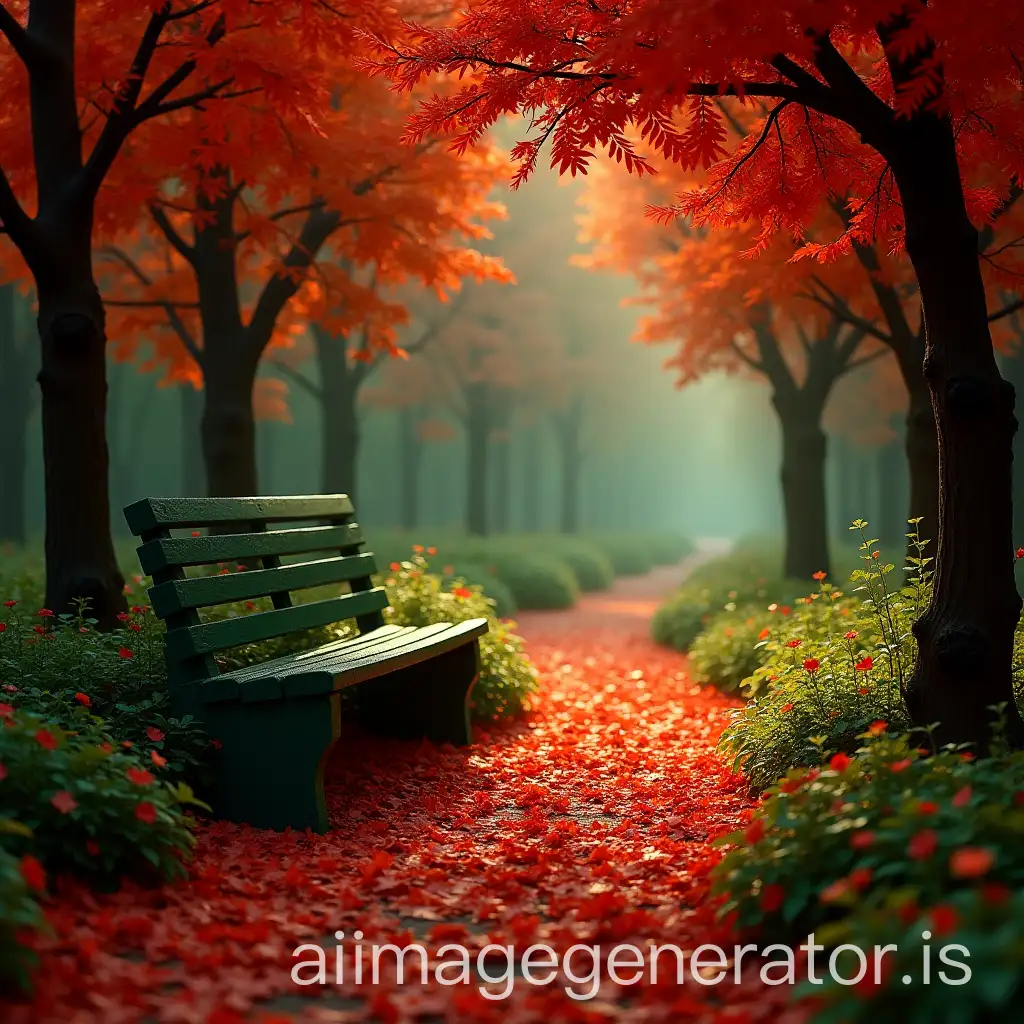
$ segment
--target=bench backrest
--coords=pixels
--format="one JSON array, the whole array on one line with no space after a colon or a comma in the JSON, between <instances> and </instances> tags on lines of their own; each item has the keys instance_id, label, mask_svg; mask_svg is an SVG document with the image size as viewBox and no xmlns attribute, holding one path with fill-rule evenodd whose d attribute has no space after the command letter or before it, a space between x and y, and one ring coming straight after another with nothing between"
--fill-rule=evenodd
<instances>
[{"instance_id":1,"label":"bench backrest","mask_svg":"<svg viewBox=\"0 0 1024 1024\"><path fill-rule=\"evenodd\" d=\"M155 583L149 593L155 614L167 623L166 650L169 682L174 685L217 675L216 652L354 618L361 632L384 625L382 612L388 603L384 588L374 588L370 576L377 571L372 553L362 551L363 536L354 518L354 507L346 495L219 498L147 498L125 507L124 514L130 529L144 543L137 549L142 569ZM273 609L203 623L199 608L270 597ZM293 603L292 592L346 582L352 592L322 600ZM245 562L245 571L188 577L186 568ZM282 558L300 555L317 559L282 565ZM171 531L191 531L175 537ZM201 536L203 527L215 531Z\"/></svg>"}]
</instances>

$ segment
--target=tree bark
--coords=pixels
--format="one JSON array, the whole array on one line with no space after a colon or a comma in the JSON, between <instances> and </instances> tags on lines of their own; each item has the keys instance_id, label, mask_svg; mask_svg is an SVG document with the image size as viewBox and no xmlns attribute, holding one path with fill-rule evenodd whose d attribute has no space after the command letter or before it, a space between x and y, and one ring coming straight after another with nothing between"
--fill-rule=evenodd
<instances>
[{"instance_id":1,"label":"tree bark","mask_svg":"<svg viewBox=\"0 0 1024 1024\"><path fill-rule=\"evenodd\" d=\"M19 332L15 309L17 299L15 285L0 285L0 418L0 484L0 541L23 545L27 539L26 503L27 429L34 402L34 383L29 352L34 346Z\"/></svg>"},{"instance_id":2,"label":"tree bark","mask_svg":"<svg viewBox=\"0 0 1024 1024\"><path fill-rule=\"evenodd\" d=\"M252 397L256 366L240 366L231 359L224 365L207 350L205 365L204 407L201 423L201 435L206 478L206 494L211 497L234 496L257 496L259 492L255 436L255 422Z\"/></svg>"},{"instance_id":3,"label":"tree bark","mask_svg":"<svg viewBox=\"0 0 1024 1024\"><path fill-rule=\"evenodd\" d=\"M346 339L332 335L321 327L315 326L313 333L319 371L322 424L322 488L325 493L343 493L356 500L358 462L360 431L357 404L359 388L364 375L357 372L360 367L349 366Z\"/></svg>"},{"instance_id":4,"label":"tree bark","mask_svg":"<svg viewBox=\"0 0 1024 1024\"><path fill-rule=\"evenodd\" d=\"M830 572L825 472L827 455L827 437L821 425L823 402L787 399L774 395L773 403L779 418L782 435L782 456L780 476L785 520L785 542L784 573L787 578L810 580L816 571Z\"/></svg>"},{"instance_id":5,"label":"tree bark","mask_svg":"<svg viewBox=\"0 0 1024 1024\"><path fill-rule=\"evenodd\" d=\"M204 459L201 429L204 401L202 393L187 383L180 386L180 487L182 496L193 497L199 496L205 492L204 477Z\"/></svg>"},{"instance_id":6,"label":"tree bark","mask_svg":"<svg viewBox=\"0 0 1024 1024\"><path fill-rule=\"evenodd\" d=\"M1006 704L1009 733L1016 742L1024 741L1024 726L1014 700L1011 669L1014 634L1022 606L1015 584L1012 539L1012 446L1017 424L1014 414L1014 389L999 375L991 339L978 252L978 234L966 213L952 125L948 118L921 111L900 128L898 143L890 140L884 151L896 177L904 209L907 251L919 281L926 336L924 371L937 424L939 459L938 541L933 592L928 608L913 627L920 653L905 696L916 724L938 723L937 742L973 742L981 753L987 749L992 721L991 705Z\"/></svg>"},{"instance_id":7,"label":"tree bark","mask_svg":"<svg viewBox=\"0 0 1024 1024\"><path fill-rule=\"evenodd\" d=\"M1013 488L1012 496L1013 508L1013 545L1015 549L1024 546L1024 433L1018 431L1014 439ZM1019 347L1006 362L1005 367L1006 376L1018 394L1024 392L1024 352Z\"/></svg>"},{"instance_id":8,"label":"tree bark","mask_svg":"<svg viewBox=\"0 0 1024 1024\"><path fill-rule=\"evenodd\" d=\"M921 518L918 531L921 538L929 541L927 555L934 557L938 528L940 478L938 433L929 385L919 367L923 365L924 347L916 344L905 356L897 355L909 401L906 423L906 438L905 442L909 481L909 496L908 519ZM903 365L913 360L913 367Z\"/></svg>"},{"instance_id":9,"label":"tree bark","mask_svg":"<svg viewBox=\"0 0 1024 1024\"><path fill-rule=\"evenodd\" d=\"M490 389L485 382L473 381L465 387L466 409L467 457L467 480L465 526L470 534L485 536L488 531L487 503L488 457L490 426Z\"/></svg>"},{"instance_id":10,"label":"tree bark","mask_svg":"<svg viewBox=\"0 0 1024 1024\"><path fill-rule=\"evenodd\" d=\"M419 527L419 482L423 448L423 442L420 436L418 410L413 406L403 406L400 412L400 523L403 529L410 531Z\"/></svg>"}]
</instances>

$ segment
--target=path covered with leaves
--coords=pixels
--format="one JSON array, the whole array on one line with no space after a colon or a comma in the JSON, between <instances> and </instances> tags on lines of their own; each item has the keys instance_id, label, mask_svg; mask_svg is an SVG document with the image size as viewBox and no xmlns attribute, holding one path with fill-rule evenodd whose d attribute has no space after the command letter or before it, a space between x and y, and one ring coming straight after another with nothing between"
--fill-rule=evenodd
<instances>
[{"instance_id":1,"label":"path covered with leaves","mask_svg":"<svg viewBox=\"0 0 1024 1024\"><path fill-rule=\"evenodd\" d=\"M709 840L742 822L751 804L713 750L728 711L728 700L687 681L685 659L646 640L647 620L658 597L678 581L680 568L621 584L566 613L524 616L521 626L543 679L542 693L529 719L479 734L468 751L354 738L341 744L331 765L328 792L334 827L328 835L278 834L224 824L204 825L190 882L152 891L131 887L107 896L67 886L50 906L55 935L44 947L35 1002L0 1006L0 1017L10 1024L108 1024L143 1021L238 1024L243 1021L643 1021L785 1021L784 990L763 988L753 979L703 988L689 976L677 986L673 957L664 958L660 981L619 987L605 978L595 999L575 1002L564 990L565 979L535 987L518 978L508 998L488 1001L479 991L480 978L455 986L420 985L417 959L408 960L414 980L399 986L386 968L378 985L352 985L355 929L366 943L464 944L474 954L489 942L514 946L518 955L535 942L552 946L672 943L690 951L702 942L734 945L706 900L709 869L717 859ZM291 981L292 950L303 942L318 942L328 950L329 979L334 980L337 929L345 931L346 970L343 983L298 987ZM499 976L506 961L500 953L486 968Z\"/></svg>"}]
</instances>

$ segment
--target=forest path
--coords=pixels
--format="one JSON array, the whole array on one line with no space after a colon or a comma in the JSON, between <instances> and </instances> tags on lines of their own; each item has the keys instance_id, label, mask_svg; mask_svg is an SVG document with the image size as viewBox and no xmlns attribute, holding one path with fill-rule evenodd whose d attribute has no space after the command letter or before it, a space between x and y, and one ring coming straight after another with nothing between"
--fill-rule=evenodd
<instances>
[{"instance_id":1,"label":"forest path","mask_svg":"<svg viewBox=\"0 0 1024 1024\"><path fill-rule=\"evenodd\" d=\"M648 640L648 619L658 601L716 549L705 546L689 561L587 596L572 612L522 615L522 627L542 681L535 709L524 719L478 730L473 746L460 750L353 736L340 745L329 768L327 790L333 828L326 836L273 833L222 823L199 826L197 855L186 883L100 895L70 884L50 904L54 936L43 944L35 1000L0 1005L4 1024L261 1024L382 1022L660 1024L791 1021L801 1019L786 1007L787 985L767 989L748 973L708 987L695 982L688 967L677 984L677 961L704 942L732 953L736 937L718 921L708 895L709 873L719 856L711 840L744 825L753 804L714 750L735 701L688 681L685 658ZM528 983L521 954L536 943L550 948L564 970L568 947L633 945L646 959L636 984L616 984L603 969L592 1000L571 999L565 972L545 984ZM382 953L379 983L371 984L372 949L387 944L424 946L432 959L423 985L418 954L407 951L405 983L395 978L395 953ZM323 947L327 976L301 988L292 979L293 951L304 942ZM593 957L584 950L569 963L577 992L590 992ZM355 984L353 931L362 932L363 984ZM482 973L513 979L491 987L505 998L487 998L481 990ZM659 981L651 982L649 946L670 947L658 959ZM545 979L548 953L533 954L533 976ZM461 974L451 943L461 947L474 968ZM435 968L441 946L449 969L441 985ZM638 972L624 961L617 966L626 982ZM336 979L338 946L343 949L344 978Z\"/></svg>"}]
</instances>

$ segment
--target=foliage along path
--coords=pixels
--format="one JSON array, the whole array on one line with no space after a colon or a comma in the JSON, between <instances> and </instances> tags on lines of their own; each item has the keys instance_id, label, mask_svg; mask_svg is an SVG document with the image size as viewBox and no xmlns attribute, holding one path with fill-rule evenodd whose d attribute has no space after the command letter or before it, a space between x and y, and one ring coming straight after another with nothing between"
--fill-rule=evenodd
<instances>
[{"instance_id":1,"label":"foliage along path","mask_svg":"<svg viewBox=\"0 0 1024 1024\"><path fill-rule=\"evenodd\" d=\"M362 929L365 943L463 943L473 954L489 942L513 945L519 953L535 942L563 951L573 944L672 943L687 951L706 941L731 949L735 941L706 902L708 870L717 858L708 840L742 822L752 804L713 751L730 700L687 682L684 658L647 640L647 621L660 596L678 583L686 563L587 597L572 612L523 615L521 626L544 683L536 709L527 720L481 732L470 750L359 740L341 744L331 766L328 796L335 828L324 837L254 831L224 823L201 827L198 855L187 884L148 891L131 886L111 895L93 895L76 886L65 887L49 910L56 934L43 950L35 1001L0 1008L7 1024L113 1024L142 1021L238 1024L243 1021L465 1021L777 1022L787 1020L784 988L763 989L754 977L703 988L689 976L677 987L673 954L661 954L659 983L619 987L605 979L594 1000L573 1002L559 982L537 988L518 978L508 999L489 1001L471 984L421 987L416 956L406 957L413 983L352 986L352 931ZM290 981L291 951L302 942L318 942L328 950L329 977L334 977L337 928L347 934L345 983L299 988ZM571 962L578 977L588 974L589 955ZM484 968L495 977L505 970L500 956Z\"/></svg>"}]
</instances>

